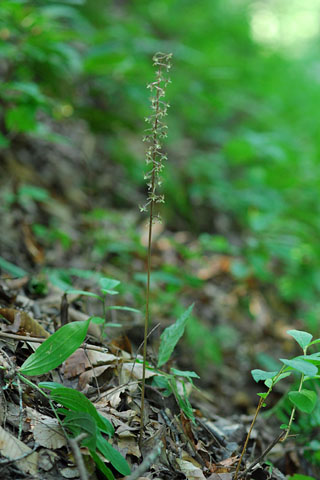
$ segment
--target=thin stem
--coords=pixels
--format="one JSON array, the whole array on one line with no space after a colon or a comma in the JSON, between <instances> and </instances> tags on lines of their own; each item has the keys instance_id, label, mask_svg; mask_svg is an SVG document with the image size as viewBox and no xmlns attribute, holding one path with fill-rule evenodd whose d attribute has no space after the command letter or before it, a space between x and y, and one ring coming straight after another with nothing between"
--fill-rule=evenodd
<instances>
[{"instance_id":1,"label":"thin stem","mask_svg":"<svg viewBox=\"0 0 320 480\"><path fill-rule=\"evenodd\" d=\"M272 389L279 377L282 373L285 367L284 365L273 379L272 383L268 390L264 396L265 397L260 397L258 405L256 409L255 414L250 426L244 445L239 459L233 479L233 480L237 480L243 457L245 453L251 434L253 428L256 421L258 415L261 409L269 394L271 393Z\"/></svg>"},{"instance_id":2,"label":"thin stem","mask_svg":"<svg viewBox=\"0 0 320 480\"><path fill-rule=\"evenodd\" d=\"M291 428L293 422L296 409L296 406L294 406L291 413L287 429L284 437L282 441L283 442L286 440L290 432ZM302 387L304 379L304 374L302 374L300 380L299 389L298 387L298 392L301 392Z\"/></svg>"},{"instance_id":3,"label":"thin stem","mask_svg":"<svg viewBox=\"0 0 320 480\"><path fill-rule=\"evenodd\" d=\"M249 429L243 448L238 462L234 477L234 480L238 479L239 468L240 469L243 457L245 453L251 434L254 425L257 417L263 404L264 400L261 396L255 413L255 414Z\"/></svg>"},{"instance_id":4,"label":"thin stem","mask_svg":"<svg viewBox=\"0 0 320 480\"><path fill-rule=\"evenodd\" d=\"M148 327L149 323L149 314L150 292L151 265L152 247L152 236L153 216L154 200L152 199L149 205L149 218L148 241L147 264L147 276L146 299L145 321L144 328L143 358L142 386L141 387L141 416L140 425L139 444L140 450L142 445L142 438L144 426L145 381L146 362L147 350ZM153 144L154 147L152 155L152 160L153 166L151 184L151 191L153 194L155 187L155 174L156 160L157 152L156 154L157 137L158 119L160 92L161 91L157 90L156 97L156 114L154 123ZM160 66L159 69L161 71Z\"/></svg>"}]
</instances>

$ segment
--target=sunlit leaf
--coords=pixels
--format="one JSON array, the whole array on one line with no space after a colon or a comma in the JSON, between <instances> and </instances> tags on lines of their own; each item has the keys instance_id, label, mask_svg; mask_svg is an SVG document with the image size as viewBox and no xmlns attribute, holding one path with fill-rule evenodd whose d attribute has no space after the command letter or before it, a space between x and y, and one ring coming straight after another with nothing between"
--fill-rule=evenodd
<instances>
[{"instance_id":1,"label":"sunlit leaf","mask_svg":"<svg viewBox=\"0 0 320 480\"><path fill-rule=\"evenodd\" d=\"M312 340L313 336L310 333L302 331L296 330L288 330L287 333L291 336L293 337L303 350L305 349Z\"/></svg>"},{"instance_id":2,"label":"sunlit leaf","mask_svg":"<svg viewBox=\"0 0 320 480\"><path fill-rule=\"evenodd\" d=\"M90 320L84 322L82 321L73 322L63 326L43 343L38 348L23 364L20 368L20 373L27 376L41 375L48 372L62 364L83 342L86 336Z\"/></svg>"},{"instance_id":3,"label":"sunlit leaf","mask_svg":"<svg viewBox=\"0 0 320 480\"><path fill-rule=\"evenodd\" d=\"M297 371L301 372L305 375L312 376L316 375L318 371L318 368L312 364L300 358L290 359L280 359L281 362Z\"/></svg>"}]
</instances>

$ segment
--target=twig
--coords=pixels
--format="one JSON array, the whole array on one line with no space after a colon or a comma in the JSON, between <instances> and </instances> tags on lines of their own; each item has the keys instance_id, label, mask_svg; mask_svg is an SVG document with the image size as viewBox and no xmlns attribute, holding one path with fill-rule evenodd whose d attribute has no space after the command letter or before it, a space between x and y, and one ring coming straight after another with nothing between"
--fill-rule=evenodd
<instances>
[{"instance_id":1,"label":"twig","mask_svg":"<svg viewBox=\"0 0 320 480\"><path fill-rule=\"evenodd\" d=\"M13 334L2 332L0 330L0 337L14 339L12 340L21 341L28 341L32 343L41 343L45 342L48 338L42 338L32 337L20 335ZM109 350L105 347L101 347L89 344L84 343L78 348L83 348L85 349L92 350L105 353Z\"/></svg>"},{"instance_id":2,"label":"twig","mask_svg":"<svg viewBox=\"0 0 320 480\"><path fill-rule=\"evenodd\" d=\"M88 476L80 449L79 444L83 439L87 437L87 433L83 432L76 437L74 438L68 438L68 441L73 453L76 465L78 469L79 473L80 480L88 480Z\"/></svg>"},{"instance_id":3,"label":"twig","mask_svg":"<svg viewBox=\"0 0 320 480\"><path fill-rule=\"evenodd\" d=\"M251 434L253 428L257 417L263 404L264 400L261 396L253 419L250 426L240 457L237 466L234 476L234 480L238 480L238 476L242 461L244 455L250 438Z\"/></svg>"},{"instance_id":4,"label":"twig","mask_svg":"<svg viewBox=\"0 0 320 480\"><path fill-rule=\"evenodd\" d=\"M245 477L257 464L263 460L265 456L269 453L278 442L281 442L284 437L286 433L286 431L282 431L272 442L262 453L258 458L247 467L244 471L240 473L239 478Z\"/></svg>"},{"instance_id":5,"label":"twig","mask_svg":"<svg viewBox=\"0 0 320 480\"><path fill-rule=\"evenodd\" d=\"M22 394L22 390L20 381L19 377L17 377L17 381L19 396L19 425L18 436L18 440L21 440L23 424L23 407Z\"/></svg>"},{"instance_id":6,"label":"twig","mask_svg":"<svg viewBox=\"0 0 320 480\"><path fill-rule=\"evenodd\" d=\"M144 474L155 461L158 457L160 455L162 447L162 441L159 441L159 442L150 453L143 461L139 466L130 476L126 477L126 480L136 480Z\"/></svg>"}]
</instances>

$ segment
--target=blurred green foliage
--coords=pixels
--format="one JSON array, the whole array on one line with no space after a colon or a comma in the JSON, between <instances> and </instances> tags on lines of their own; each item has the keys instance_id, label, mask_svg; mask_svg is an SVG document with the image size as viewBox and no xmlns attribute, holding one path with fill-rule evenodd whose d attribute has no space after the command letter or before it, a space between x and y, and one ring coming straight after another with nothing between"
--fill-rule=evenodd
<instances>
[{"instance_id":1,"label":"blurred green foliage","mask_svg":"<svg viewBox=\"0 0 320 480\"><path fill-rule=\"evenodd\" d=\"M168 155L164 186L166 198L164 217L171 226L208 234L207 245L211 235L218 234L222 239L215 249L220 252L225 242L229 254L237 254L231 270L240 281L252 276L262 283L273 284L283 300L297 304L298 314L306 319L308 329L316 330L320 305L320 248L319 244L320 222L318 194L320 185L319 142L319 108L320 96L317 51L318 35L302 46L302 39L290 52L276 47L272 43L258 43L253 34L257 14L276 17L277 13L267 11L278 4L275 0L263 9L261 2L245 0L205 0L198 2L187 0L144 0L132 2L106 0L2 0L0 7L0 50L1 64L0 109L1 124L0 147L4 149L14 145L21 135L34 135L57 141L62 140L51 129L50 117L58 121L69 117L85 119L93 132L100 136L103 155L115 164L120 164L129 186L122 197L136 205L136 190L144 191L143 178L144 160L141 139L148 110L148 97L144 86L152 77L151 55L158 50L174 53L173 81L167 93L172 107L169 118ZM102 231L95 231L95 254L100 257L109 243L111 250L128 254L138 242L132 241L120 243L117 238L106 241Z\"/></svg>"}]
</instances>

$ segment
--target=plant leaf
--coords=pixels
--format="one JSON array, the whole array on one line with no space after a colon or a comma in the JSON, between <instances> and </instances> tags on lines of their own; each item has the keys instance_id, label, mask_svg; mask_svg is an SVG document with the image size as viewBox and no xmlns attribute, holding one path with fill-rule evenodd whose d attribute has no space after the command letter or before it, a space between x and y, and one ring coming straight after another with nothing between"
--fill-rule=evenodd
<instances>
[{"instance_id":1,"label":"plant leaf","mask_svg":"<svg viewBox=\"0 0 320 480\"><path fill-rule=\"evenodd\" d=\"M315 406L317 399L317 394L313 391L303 389L299 392L300 391L291 391L288 395L291 402L300 410L306 413L311 413L313 410Z\"/></svg>"},{"instance_id":2,"label":"plant leaf","mask_svg":"<svg viewBox=\"0 0 320 480\"><path fill-rule=\"evenodd\" d=\"M140 315L141 311L139 310L131 307L123 306L110 306L106 307L106 310L118 310L127 311L135 313L139 313Z\"/></svg>"},{"instance_id":3,"label":"plant leaf","mask_svg":"<svg viewBox=\"0 0 320 480\"><path fill-rule=\"evenodd\" d=\"M83 342L86 336L90 320L84 321L76 321L63 326L43 343L38 348L23 364L20 368L20 373L24 375L34 376L35 375L41 375L57 367L65 361Z\"/></svg>"},{"instance_id":4,"label":"plant leaf","mask_svg":"<svg viewBox=\"0 0 320 480\"><path fill-rule=\"evenodd\" d=\"M106 466L99 456L94 450L90 450L90 453L97 466L106 477L109 480L115 480L115 478L113 474L110 469L106 467Z\"/></svg>"},{"instance_id":5,"label":"plant leaf","mask_svg":"<svg viewBox=\"0 0 320 480\"><path fill-rule=\"evenodd\" d=\"M87 433L88 435L81 443L86 446L90 449L96 449L96 445L97 427L93 417L89 413L85 412L80 412L68 411L63 422L63 426L70 431L76 436L82 433Z\"/></svg>"},{"instance_id":6,"label":"plant leaf","mask_svg":"<svg viewBox=\"0 0 320 480\"><path fill-rule=\"evenodd\" d=\"M158 360L157 366L160 367L168 361L176 345L183 334L185 329L186 323L192 311L194 304L192 304L179 318L174 324L166 328L161 335L161 340L159 349Z\"/></svg>"},{"instance_id":7,"label":"plant leaf","mask_svg":"<svg viewBox=\"0 0 320 480\"><path fill-rule=\"evenodd\" d=\"M73 411L78 412L85 412L91 415L95 421L99 429L110 436L114 435L114 429L111 423L97 411L93 404L89 401L85 395L78 391L70 388L64 387L60 387L58 388L54 388L50 395L51 399L59 403ZM48 382L45 387L48 388Z\"/></svg>"},{"instance_id":8,"label":"plant leaf","mask_svg":"<svg viewBox=\"0 0 320 480\"><path fill-rule=\"evenodd\" d=\"M259 369L255 369L251 371L251 374L256 383L262 380L264 381L265 380L270 379L274 377L279 373L277 372L270 372Z\"/></svg>"},{"instance_id":9,"label":"plant leaf","mask_svg":"<svg viewBox=\"0 0 320 480\"><path fill-rule=\"evenodd\" d=\"M198 374L196 372L192 371L184 371L173 368L170 368L171 372L175 375L190 378L200 378Z\"/></svg>"},{"instance_id":10,"label":"plant leaf","mask_svg":"<svg viewBox=\"0 0 320 480\"><path fill-rule=\"evenodd\" d=\"M311 341L313 337L310 333L304 331L296 330L288 330L287 333L291 336L293 337L303 350L308 346Z\"/></svg>"},{"instance_id":11,"label":"plant leaf","mask_svg":"<svg viewBox=\"0 0 320 480\"><path fill-rule=\"evenodd\" d=\"M0 268L1 268L12 275L14 277L21 278L27 276L28 274L26 271L15 265L10 262L6 261L3 257L0 256Z\"/></svg>"},{"instance_id":12,"label":"plant leaf","mask_svg":"<svg viewBox=\"0 0 320 480\"><path fill-rule=\"evenodd\" d=\"M109 444L107 440L103 438L100 432L98 432L97 437L97 447L104 457L109 460L115 469L120 473L125 476L131 474L130 468L127 462L123 456L115 449Z\"/></svg>"},{"instance_id":13,"label":"plant leaf","mask_svg":"<svg viewBox=\"0 0 320 480\"><path fill-rule=\"evenodd\" d=\"M118 294L118 291L114 290L114 288L120 284L120 281L113 279L105 277L104 277L99 280L99 282L101 290L102 293L107 294L113 295Z\"/></svg>"},{"instance_id":14,"label":"plant leaf","mask_svg":"<svg viewBox=\"0 0 320 480\"><path fill-rule=\"evenodd\" d=\"M280 359L281 362L300 372L304 374L312 377L317 374L318 370L318 368L312 364L300 358L295 358L290 360L286 359Z\"/></svg>"},{"instance_id":15,"label":"plant leaf","mask_svg":"<svg viewBox=\"0 0 320 480\"><path fill-rule=\"evenodd\" d=\"M70 294L87 296L91 297L96 298L102 301L103 299L99 295L92 292L90 292L85 290L81 290L70 288L66 291L66 294Z\"/></svg>"}]
</instances>

